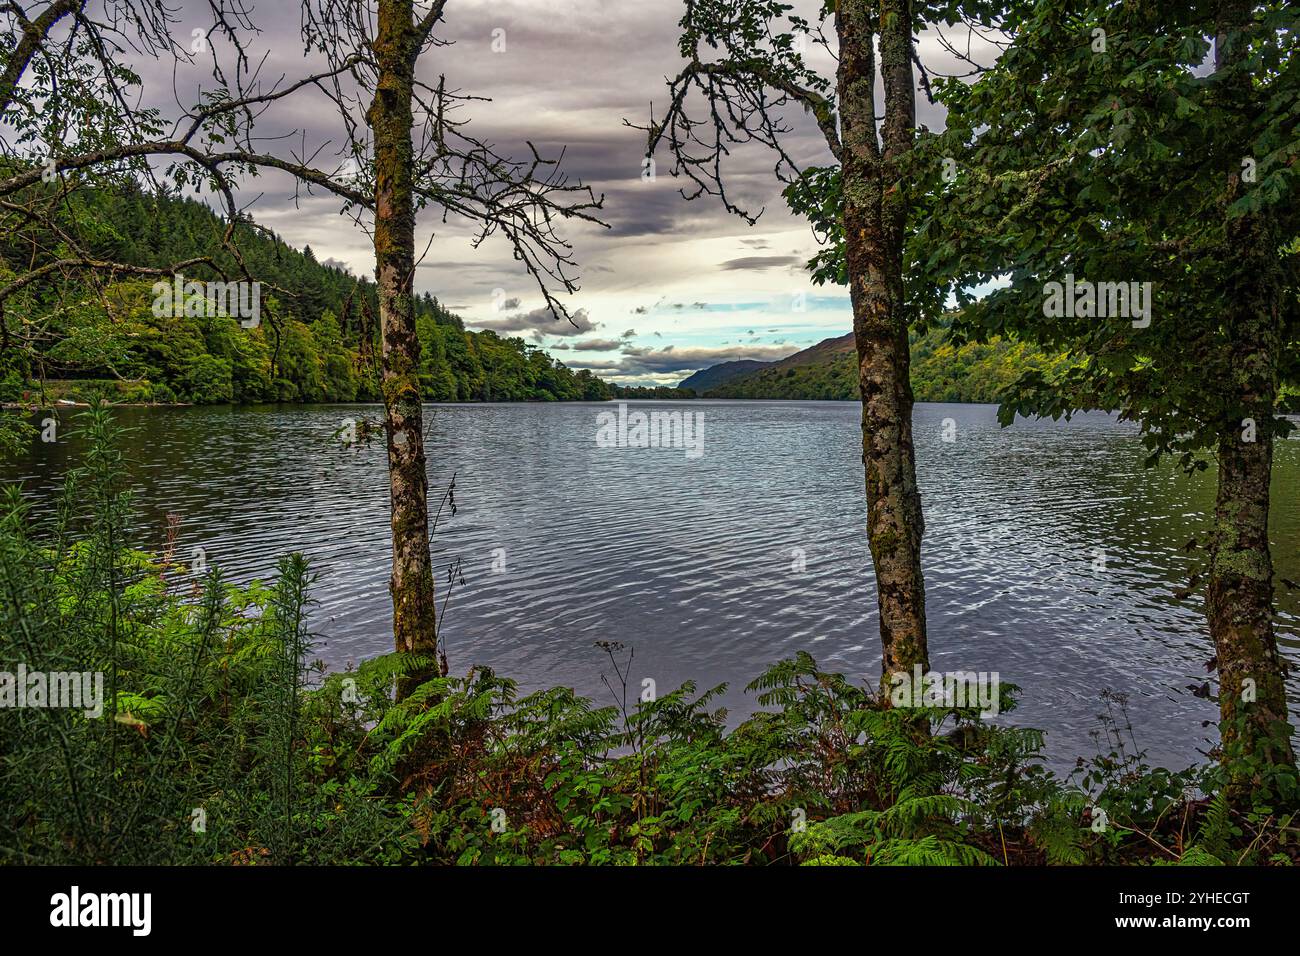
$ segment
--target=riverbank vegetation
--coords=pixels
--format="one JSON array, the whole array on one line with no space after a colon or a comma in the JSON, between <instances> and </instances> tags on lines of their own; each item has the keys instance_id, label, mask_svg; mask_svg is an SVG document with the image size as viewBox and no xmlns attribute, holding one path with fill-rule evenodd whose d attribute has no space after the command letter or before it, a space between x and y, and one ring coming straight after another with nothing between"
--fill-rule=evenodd
<instances>
[{"instance_id":1,"label":"riverbank vegetation","mask_svg":"<svg viewBox=\"0 0 1300 956\"><path fill-rule=\"evenodd\" d=\"M124 488L112 416L98 407L80 414L88 456L69 476L60 509L39 527L17 489L9 488L0 518L0 626L7 635L0 670L104 671L107 690L103 715L89 718L76 709L18 708L0 722L0 852L5 863L228 864L1143 864L1289 864L1300 861L1300 834L1277 789L1260 788L1250 806L1233 808L1218 796L1218 766L1174 772L1147 767L1120 695L1106 693L1099 707L1098 750L1061 778L1045 767L1041 732L982 721L977 711L963 708L890 709L857 679L822 671L805 652L775 663L748 686L762 709L731 729L713 701L719 691L688 684L643 702L629 682L630 649L611 642L592 647L592 667L605 673L612 697L597 704L561 687L523 693L513 680L481 667L425 680L398 699L395 682L434 664L408 655L386 654L346 671L326 672L312 661L310 567L296 554L281 560L275 581L234 588L217 568L186 566L174 553L146 554L128 547L129 489ZM1015 688L1002 686L1002 709L1013 709Z\"/></svg>"}]
</instances>

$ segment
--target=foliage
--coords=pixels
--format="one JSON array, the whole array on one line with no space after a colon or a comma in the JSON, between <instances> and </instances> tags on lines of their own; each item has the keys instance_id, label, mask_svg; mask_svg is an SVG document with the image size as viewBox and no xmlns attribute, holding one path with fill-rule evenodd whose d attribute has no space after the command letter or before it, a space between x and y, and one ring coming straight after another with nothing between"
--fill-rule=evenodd
<instances>
[{"instance_id":1,"label":"foliage","mask_svg":"<svg viewBox=\"0 0 1300 956\"><path fill-rule=\"evenodd\" d=\"M698 397L694 389L671 386L630 386L610 385L611 397L616 399L671 400L688 399Z\"/></svg>"},{"instance_id":2,"label":"foliage","mask_svg":"<svg viewBox=\"0 0 1300 956\"><path fill-rule=\"evenodd\" d=\"M1115 4L1085 0L1018 6L1013 41L994 66L972 83L942 80L936 89L948 112L947 128L918 146L916 175L926 188L925 211L914 231L910 256L918 287L934 290L927 313L932 316L952 293L961 306L958 334L983 341L995 336L1030 340L1049 353L1065 351L1071 359L1051 369L1028 369L1004 400L1004 422L1017 413L1059 417L1080 409L1107 409L1140 423L1152 462L1162 454L1176 454L1185 467L1205 467L1198 454L1255 417L1260 431L1286 434L1288 423L1249 406L1255 385L1243 383L1242 343L1266 351L1271 381L1295 384L1300 352L1295 196L1300 174L1294 104L1300 86L1295 5L1275 2L1238 5L1247 22L1219 45L1222 62L1215 66L1211 42L1218 26L1219 6ZM1067 273L1092 282L1150 282L1147 319L1097 314L1097 307L1045 316L1046 283L1064 281ZM941 182L945 161L954 174Z\"/></svg>"},{"instance_id":3,"label":"foliage","mask_svg":"<svg viewBox=\"0 0 1300 956\"><path fill-rule=\"evenodd\" d=\"M318 862L381 861L374 837L395 825L374 815L375 803L350 780L334 787L306 779L309 767L302 741L301 710L306 648L301 618L309 576L301 556L282 560L276 585L234 589L215 568L206 574L177 564L169 554L156 561L124 544L129 497L120 487L121 461L112 444L112 426L101 408L83 420L90 449L87 466L68 475L64 499L41 541L32 537L32 514L14 489L9 489L0 523L1 671L98 672L104 688L102 716L87 715L84 709L16 707L0 723L0 789L5 793L2 855L6 862L111 863L293 862L306 854Z\"/></svg>"}]
</instances>

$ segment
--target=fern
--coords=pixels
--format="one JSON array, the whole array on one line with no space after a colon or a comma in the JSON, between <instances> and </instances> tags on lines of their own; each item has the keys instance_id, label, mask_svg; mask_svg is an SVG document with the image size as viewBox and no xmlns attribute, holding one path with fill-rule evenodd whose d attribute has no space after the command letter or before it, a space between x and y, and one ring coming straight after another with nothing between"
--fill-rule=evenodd
<instances>
[{"instance_id":1,"label":"fern","mask_svg":"<svg viewBox=\"0 0 1300 956\"><path fill-rule=\"evenodd\" d=\"M1211 799L1203 816L1196 840L1182 857L1185 862L1189 854L1196 859L1204 860L1206 865L1218 865L1231 857L1229 842L1235 836L1239 836L1241 831L1233 826L1231 814L1231 806L1225 791L1221 791Z\"/></svg>"}]
</instances>

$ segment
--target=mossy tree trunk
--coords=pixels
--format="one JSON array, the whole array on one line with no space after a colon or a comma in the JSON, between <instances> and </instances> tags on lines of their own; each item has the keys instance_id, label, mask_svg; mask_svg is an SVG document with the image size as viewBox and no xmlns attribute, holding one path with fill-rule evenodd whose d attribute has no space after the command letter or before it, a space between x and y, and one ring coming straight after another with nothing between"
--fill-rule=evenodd
<instances>
[{"instance_id":1,"label":"mossy tree trunk","mask_svg":"<svg viewBox=\"0 0 1300 956\"><path fill-rule=\"evenodd\" d=\"M1228 773L1230 795L1240 801L1267 785L1262 776L1269 766L1295 766L1295 757L1290 743L1284 673L1278 654L1273 618L1273 569L1268 531L1274 434L1272 427L1278 390L1278 363L1281 347L1283 278L1276 253L1282 241L1266 216L1250 213L1225 219L1225 261L1233 263L1225 300L1229 305L1225 321L1231 352L1231 380L1225 384L1243 416L1220 422L1219 468L1207 594L1207 613L1218 666L1223 759ZM1221 7L1215 47L1215 71L1239 67L1247 54L1245 31L1251 22L1251 5L1243 0L1226 0ZM1226 79L1224 95L1247 111L1254 105L1250 74L1240 69ZM1239 167L1229 173L1224 209L1243 193Z\"/></svg>"},{"instance_id":2,"label":"mossy tree trunk","mask_svg":"<svg viewBox=\"0 0 1300 956\"><path fill-rule=\"evenodd\" d=\"M839 45L838 90L843 148L842 167L843 219L862 404L862 431L869 543L876 575L882 647L882 680L887 682L891 673L929 667L921 554L924 526L916 473L912 427L913 395L910 383L910 359L902 273L907 203L898 162L911 149L916 121L910 46L911 13L908 0L883 3L879 29L886 108L880 144L875 122L873 28L870 5L860 0L842 0L836 18Z\"/></svg>"},{"instance_id":3,"label":"mossy tree trunk","mask_svg":"<svg viewBox=\"0 0 1300 956\"><path fill-rule=\"evenodd\" d=\"M413 78L420 40L413 19L413 0L379 0L374 50L379 69L375 93L366 118L373 133L376 178L374 240L382 354L382 395L385 409L393 555L390 581L396 651L435 656L437 649L436 609L429 539L428 485L423 437L421 393L417 374L421 357L413 306L415 243L413 117Z\"/></svg>"},{"instance_id":4,"label":"mossy tree trunk","mask_svg":"<svg viewBox=\"0 0 1300 956\"><path fill-rule=\"evenodd\" d=\"M1219 475L1207 597L1208 618L1218 663L1222 745L1234 792L1243 797L1259 771L1251 763L1295 765L1287 725L1286 689L1273 626L1273 570L1268 535L1272 437L1261 432L1254 442L1242 441L1240 427L1219 443ZM1271 414L1272 387L1261 374L1246 399L1264 415ZM1267 366L1267 349L1252 349L1253 355L1244 357L1243 375L1255 379L1246 369Z\"/></svg>"}]
</instances>

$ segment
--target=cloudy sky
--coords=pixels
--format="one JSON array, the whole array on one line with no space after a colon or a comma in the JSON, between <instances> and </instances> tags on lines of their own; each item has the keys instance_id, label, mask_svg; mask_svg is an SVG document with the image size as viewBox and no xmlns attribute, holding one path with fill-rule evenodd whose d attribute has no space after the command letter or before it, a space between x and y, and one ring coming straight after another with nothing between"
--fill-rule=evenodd
<instances>
[{"instance_id":1,"label":"cloudy sky","mask_svg":"<svg viewBox=\"0 0 1300 956\"><path fill-rule=\"evenodd\" d=\"M416 290L430 292L462 316L470 329L490 328L529 339L572 368L588 368L613 381L630 384L675 383L695 370L729 359L778 359L852 327L846 289L812 287L803 266L818 247L809 226L787 213L772 172L773 156L758 148L736 152L727 169L728 189L744 206L767 209L755 227L725 212L715 197L685 201L661 147L654 180L643 178L644 133L624 126L624 119L644 124L654 103L659 115L666 100L666 77L682 67L676 45L682 0L451 0L436 36L450 44L424 54L419 74L433 85L445 73L448 87L491 99L464 108L473 134L508 155L527 156L526 140L552 158L564 150L563 169L604 195L607 229L584 223L566 224L582 288L567 300L578 326L559 323L543 308L543 298L503 241L472 248L473 228L426 209L418 224L417 247L430 246L416 273ZM265 174L242 196L254 217L296 246L310 245L319 259L339 262L358 274L373 274L373 254L366 232L339 214L339 201L326 196L297 198L288 180ZM251 52L268 54L262 77L297 77L320 65L304 60L297 3L256 2L252 14L261 33L248 42ZM261 128L293 134L279 149L324 150L316 165L326 168L343 137L334 105L310 90L265 118ZM792 108L787 149L802 164L826 164L831 159L814 125ZM142 64L148 98L203 79L203 67L174 78L170 66ZM953 69L934 36L920 47L929 67ZM185 0L177 28L205 24L200 0ZM918 93L919 121L936 129L943 115ZM815 46L808 59L831 76L833 60ZM795 4L812 16L819 2Z\"/></svg>"}]
</instances>

